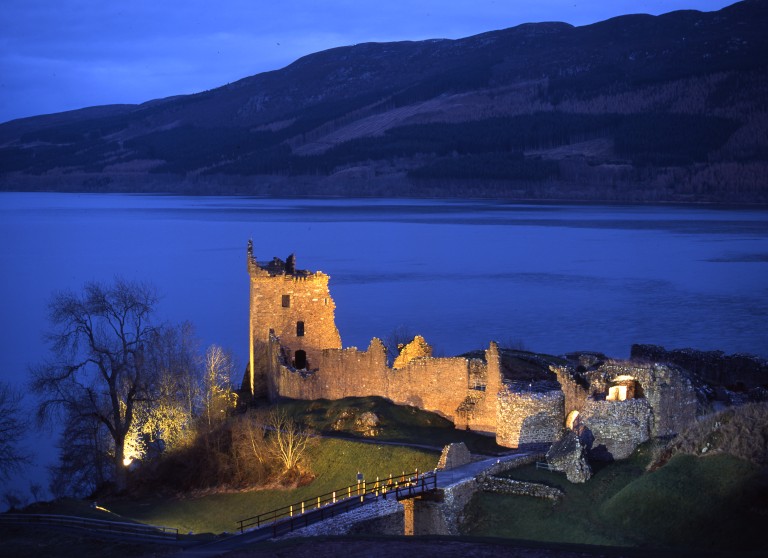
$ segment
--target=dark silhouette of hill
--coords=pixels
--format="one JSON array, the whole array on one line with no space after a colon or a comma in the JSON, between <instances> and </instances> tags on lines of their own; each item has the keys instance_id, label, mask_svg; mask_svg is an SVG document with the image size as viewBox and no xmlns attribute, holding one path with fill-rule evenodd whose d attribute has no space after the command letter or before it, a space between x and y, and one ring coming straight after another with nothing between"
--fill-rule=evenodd
<instances>
[{"instance_id":1,"label":"dark silhouette of hill","mask_svg":"<svg viewBox=\"0 0 768 558\"><path fill-rule=\"evenodd\" d=\"M629 15L582 27L559 23L528 24L457 40L359 44L311 54L280 70L259 74L206 92L151 101L140 105L113 105L16 120L0 125L0 188L105 191L152 191L294 195L485 195L539 199L768 202L768 103L768 2L747 0L716 12L680 11L659 16Z\"/></svg>"}]
</instances>

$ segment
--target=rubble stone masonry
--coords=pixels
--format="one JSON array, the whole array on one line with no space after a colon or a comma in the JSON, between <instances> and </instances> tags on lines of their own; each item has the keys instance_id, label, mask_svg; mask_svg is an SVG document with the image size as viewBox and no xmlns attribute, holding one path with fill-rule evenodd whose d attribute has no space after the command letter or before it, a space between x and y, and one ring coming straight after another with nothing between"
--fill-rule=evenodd
<instances>
[{"instance_id":1,"label":"rubble stone masonry","mask_svg":"<svg viewBox=\"0 0 768 558\"><path fill-rule=\"evenodd\" d=\"M549 444L556 439L564 423L564 393L558 390L542 391L514 391L505 386L499 394L499 409L496 435L498 444L513 448L523 447L530 445Z\"/></svg>"}]
</instances>

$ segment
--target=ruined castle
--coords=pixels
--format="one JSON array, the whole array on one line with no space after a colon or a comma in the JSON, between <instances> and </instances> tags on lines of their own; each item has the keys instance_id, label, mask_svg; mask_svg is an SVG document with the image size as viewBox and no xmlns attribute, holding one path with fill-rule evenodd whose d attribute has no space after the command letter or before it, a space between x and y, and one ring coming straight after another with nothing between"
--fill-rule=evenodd
<instances>
[{"instance_id":1,"label":"ruined castle","mask_svg":"<svg viewBox=\"0 0 768 558\"><path fill-rule=\"evenodd\" d=\"M531 353L530 359L539 359L545 375L522 382L511 365L503 365L502 350L492 341L488 348L471 356L433 358L430 347L420 335L403 347L390 367L387 361L387 351L381 339L373 338L366 350L343 348L334 317L335 305L329 290L329 275L298 269L293 254L284 261L278 258L263 263L256 260L250 240L247 251L247 266L250 279L250 362L243 386L255 397L306 399L338 399L346 397L381 396L397 404L409 405L436 413L452 421L457 428L465 428L494 436L498 444L509 448L552 443L566 427L589 431L592 447L607 458L626 458L638 444L652 437L674 434L697 417L697 396L689 376L679 368L652 363L605 361L580 355L546 361Z\"/></svg>"}]
</instances>

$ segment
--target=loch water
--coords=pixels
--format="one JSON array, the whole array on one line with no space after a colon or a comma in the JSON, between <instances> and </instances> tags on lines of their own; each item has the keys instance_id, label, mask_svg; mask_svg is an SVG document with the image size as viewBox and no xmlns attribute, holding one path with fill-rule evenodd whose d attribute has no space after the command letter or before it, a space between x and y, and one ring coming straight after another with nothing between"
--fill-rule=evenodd
<instances>
[{"instance_id":1,"label":"loch water","mask_svg":"<svg viewBox=\"0 0 768 558\"><path fill-rule=\"evenodd\" d=\"M243 369L247 354L248 277L246 269L246 243L252 237L256 257L263 261L296 253L298 267L328 273L343 345L364 348L374 336L386 339L396 329L422 334L441 356L487 347L489 341L554 354L577 350L599 351L618 358L627 358L632 342L768 355L768 210L693 206L534 205L472 200L327 200L35 193L0 193L0 264L1 288L0 380L23 386L28 365L45 357L46 302L57 289L78 289L88 280L108 281L116 275L154 283L162 295L157 317L172 321L191 320L203 345L217 343L231 349Z\"/></svg>"}]
</instances>

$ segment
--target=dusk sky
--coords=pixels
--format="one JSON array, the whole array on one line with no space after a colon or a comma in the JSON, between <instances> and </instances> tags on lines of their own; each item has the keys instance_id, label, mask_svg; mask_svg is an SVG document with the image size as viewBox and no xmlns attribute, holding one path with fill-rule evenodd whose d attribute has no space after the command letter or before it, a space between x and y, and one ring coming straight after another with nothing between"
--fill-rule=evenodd
<instances>
[{"instance_id":1,"label":"dusk sky","mask_svg":"<svg viewBox=\"0 0 768 558\"><path fill-rule=\"evenodd\" d=\"M97 0L3 0L0 12L0 121L97 105L119 103L137 103L173 95L193 93L214 88L257 73L282 68L301 56L334 47L373 41L378 42L440 38L454 39L529 22L563 21L580 26L627 13L658 14L680 9L717 10L734 2L727 0L472 0L461 1L441 0L280 0L132 0L126 3Z\"/></svg>"}]
</instances>

